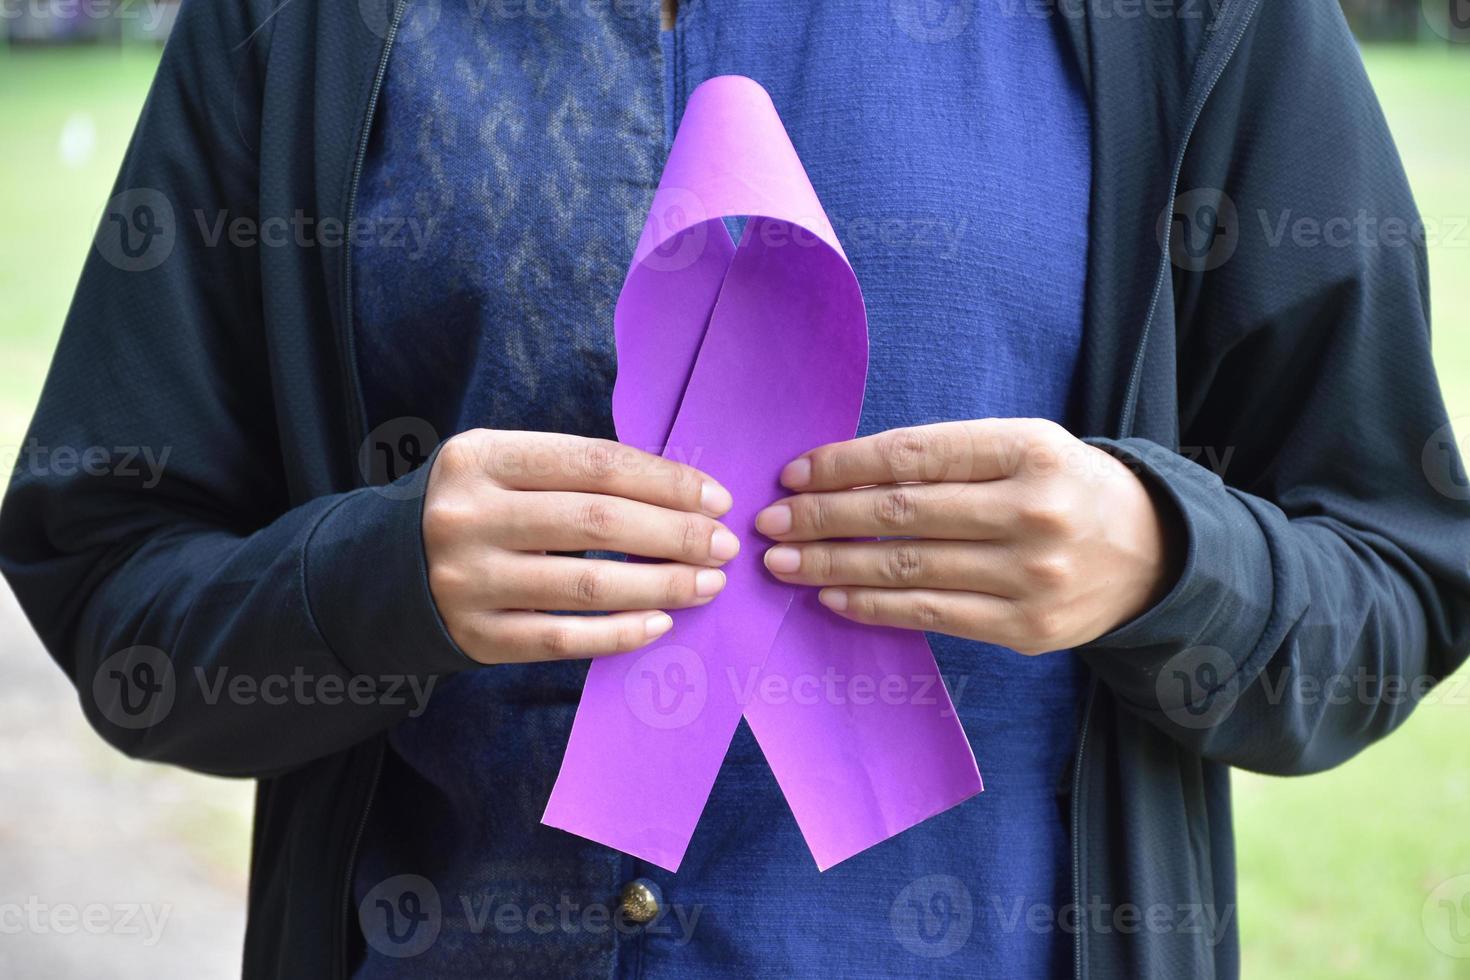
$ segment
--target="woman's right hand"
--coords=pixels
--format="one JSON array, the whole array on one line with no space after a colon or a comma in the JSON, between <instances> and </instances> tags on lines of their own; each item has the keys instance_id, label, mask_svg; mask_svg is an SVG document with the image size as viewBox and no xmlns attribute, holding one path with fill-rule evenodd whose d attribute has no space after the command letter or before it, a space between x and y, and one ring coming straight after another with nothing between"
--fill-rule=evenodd
<instances>
[{"instance_id":1,"label":"woman's right hand","mask_svg":"<svg viewBox=\"0 0 1470 980\"><path fill-rule=\"evenodd\" d=\"M551 433L478 429L455 435L442 446L430 471L422 520L430 590L451 637L470 657L484 664L594 657L636 649L668 631L673 621L663 610L706 604L725 586L725 574L717 569L737 553L740 540L715 519L733 506L729 492L701 471L615 442ZM610 551L668 560L657 563L626 562L547 554L588 550ZM551 615L551 611L608 611L602 616Z\"/></svg>"}]
</instances>

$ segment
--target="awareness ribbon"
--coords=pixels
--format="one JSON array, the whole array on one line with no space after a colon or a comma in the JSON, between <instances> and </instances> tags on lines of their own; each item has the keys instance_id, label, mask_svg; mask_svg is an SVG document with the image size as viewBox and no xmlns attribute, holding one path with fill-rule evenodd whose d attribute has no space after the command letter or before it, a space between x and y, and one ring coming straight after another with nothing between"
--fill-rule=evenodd
<instances>
[{"instance_id":1,"label":"awareness ribbon","mask_svg":"<svg viewBox=\"0 0 1470 980\"><path fill-rule=\"evenodd\" d=\"M612 402L619 440L695 466L722 482L736 502L722 520L741 540L741 552L724 566L727 587L706 606L673 611L674 628L648 648L592 662L564 758L542 821L676 872L742 714L752 729L821 871L976 794L983 789L976 763L925 638L918 632L860 625L836 616L816 601L816 590L785 585L766 573L761 557L768 542L753 529L755 512L784 493L777 478L783 464L816 446L855 436L868 366L866 314L858 282L765 89L748 77L722 76L706 81L691 94L615 311L618 370ZM748 216L738 248L722 220Z\"/></svg>"}]
</instances>

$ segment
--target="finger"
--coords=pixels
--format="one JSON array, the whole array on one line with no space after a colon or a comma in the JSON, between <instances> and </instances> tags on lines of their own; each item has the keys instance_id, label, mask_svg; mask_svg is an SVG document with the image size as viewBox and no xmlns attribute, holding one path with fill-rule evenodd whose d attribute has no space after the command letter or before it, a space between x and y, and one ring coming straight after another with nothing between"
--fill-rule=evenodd
<instances>
[{"instance_id":1,"label":"finger","mask_svg":"<svg viewBox=\"0 0 1470 980\"><path fill-rule=\"evenodd\" d=\"M731 495L717 480L694 468L614 441L554 433L518 432L496 432L479 443L479 461L484 471L501 485L511 489L595 492L636 500L671 509L718 516L732 507Z\"/></svg>"},{"instance_id":2,"label":"finger","mask_svg":"<svg viewBox=\"0 0 1470 980\"><path fill-rule=\"evenodd\" d=\"M970 591L1012 597L1021 593L1021 572L1011 549L991 543L924 540L898 540L873 542L833 542L775 546L764 554L765 567L778 579L795 584L823 586L864 586L884 588L926 588Z\"/></svg>"},{"instance_id":3,"label":"finger","mask_svg":"<svg viewBox=\"0 0 1470 980\"><path fill-rule=\"evenodd\" d=\"M1021 419L988 419L940 423L896 429L844 442L823 445L786 464L781 473L781 483L791 489L807 491L833 490L905 482L970 482L997 479L1013 473L1035 420Z\"/></svg>"},{"instance_id":4,"label":"finger","mask_svg":"<svg viewBox=\"0 0 1470 980\"><path fill-rule=\"evenodd\" d=\"M721 564L739 552L739 538L713 518L607 495L558 492L538 493L502 492L491 499L483 519L493 530L493 544L519 551L572 551L599 550L706 565ZM509 513L494 513L496 507L513 508Z\"/></svg>"},{"instance_id":5,"label":"finger","mask_svg":"<svg viewBox=\"0 0 1470 980\"><path fill-rule=\"evenodd\" d=\"M596 657L635 650L665 634L672 626L672 618L657 610L643 610L594 616L555 615L541 612L499 611L483 615L466 652L483 663L531 662Z\"/></svg>"},{"instance_id":6,"label":"finger","mask_svg":"<svg viewBox=\"0 0 1470 980\"><path fill-rule=\"evenodd\" d=\"M1009 528L1004 497L995 484L940 483L919 485L910 483L830 492L801 494L781 500L757 513L754 526L764 535L778 541L801 541L837 538L900 536L962 540L982 540L1003 537Z\"/></svg>"},{"instance_id":7,"label":"finger","mask_svg":"<svg viewBox=\"0 0 1470 980\"><path fill-rule=\"evenodd\" d=\"M1008 599L979 593L921 589L825 588L817 595L822 604L843 617L860 623L936 632L1014 647L1019 633L1015 603Z\"/></svg>"},{"instance_id":8,"label":"finger","mask_svg":"<svg viewBox=\"0 0 1470 980\"><path fill-rule=\"evenodd\" d=\"M515 554L499 560L486 570L486 577L496 583L497 601L509 608L539 610L607 611L653 608L683 608L707 603L724 588L726 577L719 569L672 563L636 563L568 557Z\"/></svg>"}]
</instances>

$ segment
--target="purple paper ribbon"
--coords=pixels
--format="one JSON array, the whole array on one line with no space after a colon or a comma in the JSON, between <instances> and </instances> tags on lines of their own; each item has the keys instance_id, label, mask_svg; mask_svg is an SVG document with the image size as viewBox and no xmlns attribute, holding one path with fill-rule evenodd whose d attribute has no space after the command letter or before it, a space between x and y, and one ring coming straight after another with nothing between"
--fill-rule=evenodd
<instances>
[{"instance_id":1,"label":"purple paper ribbon","mask_svg":"<svg viewBox=\"0 0 1470 980\"><path fill-rule=\"evenodd\" d=\"M854 624L820 606L812 589L785 585L765 572L761 556L769 543L754 530L754 513L785 493L776 479L783 464L815 446L854 437L860 414L867 366L867 319L858 283L765 89L747 77L723 76L705 82L691 95L616 308L615 329L619 368L612 403L620 440L697 467L721 481L736 503L723 520L741 539L741 553L724 567L728 585L710 605L673 612L674 628L650 648L592 662L565 756L542 822L627 852L671 871L677 870L742 714L748 721L822 871L982 791L976 763L927 643L921 633ZM724 227L726 216L749 216L738 248Z\"/></svg>"}]
</instances>

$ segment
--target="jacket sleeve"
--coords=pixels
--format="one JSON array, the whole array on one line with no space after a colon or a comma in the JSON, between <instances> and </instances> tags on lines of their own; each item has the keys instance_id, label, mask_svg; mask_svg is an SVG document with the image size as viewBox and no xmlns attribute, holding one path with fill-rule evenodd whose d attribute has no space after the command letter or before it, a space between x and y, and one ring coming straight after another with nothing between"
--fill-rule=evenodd
<instances>
[{"instance_id":1,"label":"jacket sleeve","mask_svg":"<svg viewBox=\"0 0 1470 980\"><path fill-rule=\"evenodd\" d=\"M1205 758L1267 773L1298 774L1333 767L1399 726L1431 687L1463 662L1470 639L1470 492L1431 361L1426 256L1415 207L1395 148L1337 4L1264 4L1206 111L1180 187L1221 189L1235 208L1239 234L1232 253L1216 269L1175 271L1181 443L1178 452L1141 438L1093 441L1133 464L1178 514L1187 552L1181 577L1159 606L1080 651L1092 670L1129 707Z\"/></svg>"},{"instance_id":2,"label":"jacket sleeve","mask_svg":"<svg viewBox=\"0 0 1470 980\"><path fill-rule=\"evenodd\" d=\"M223 775L260 776L285 771L363 740L417 708L434 677L472 665L447 635L428 590L420 527L420 485L413 474L389 488L366 488L289 505L262 326L258 250L212 234L219 220L257 217L257 122L270 18L253 3L185 0L88 257L36 413L19 455L0 517L0 566L49 652L74 681L87 718L106 739L128 754Z\"/></svg>"}]
</instances>

